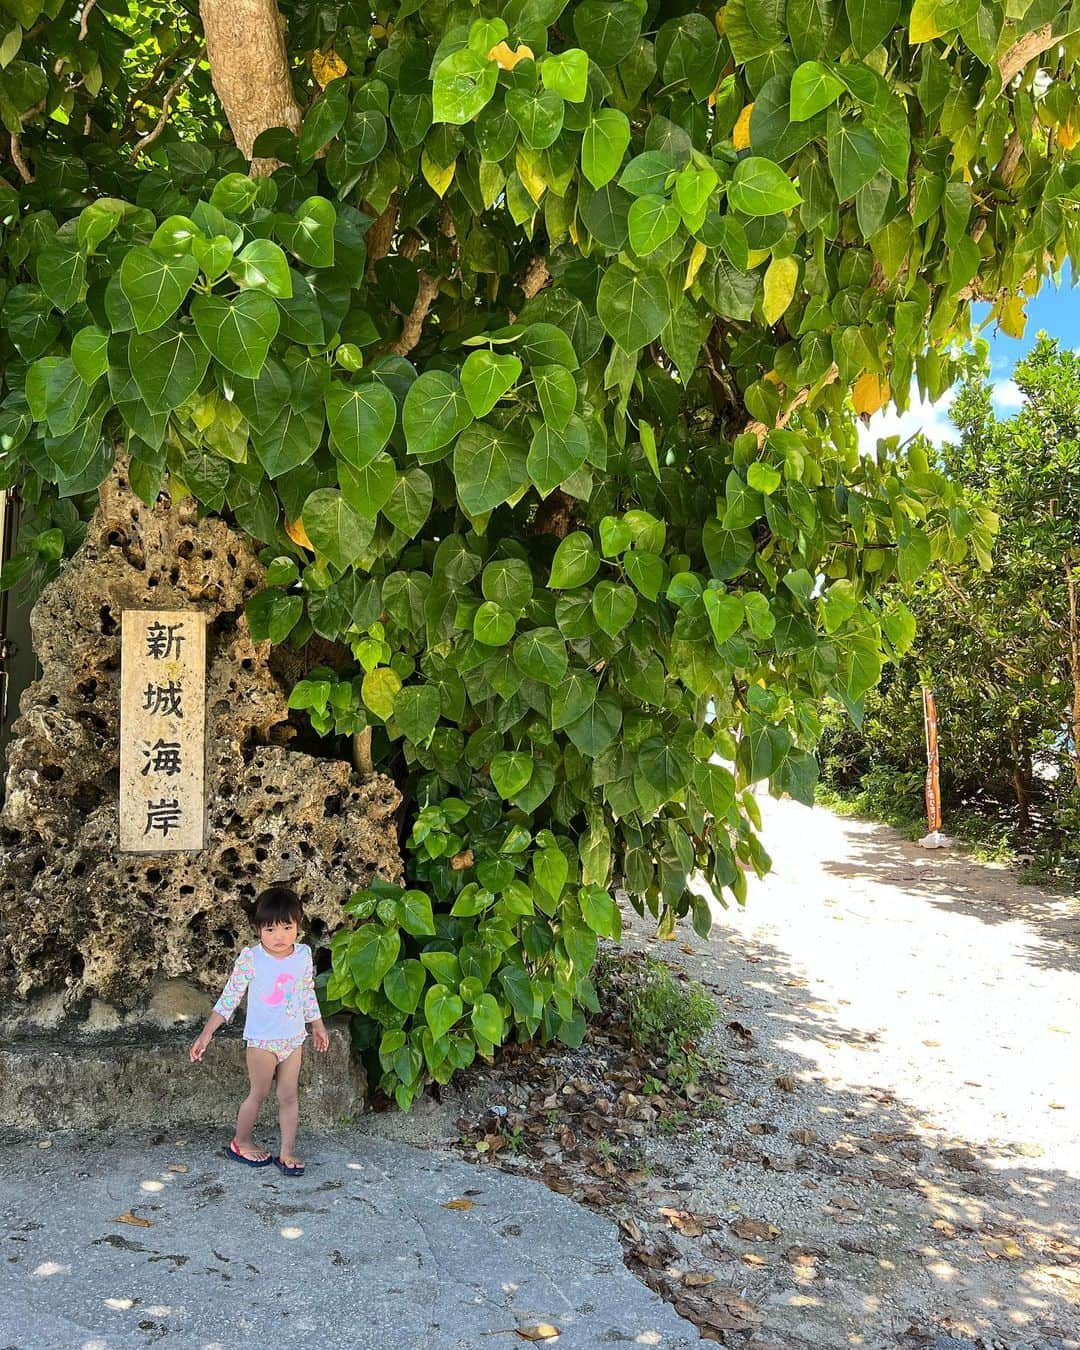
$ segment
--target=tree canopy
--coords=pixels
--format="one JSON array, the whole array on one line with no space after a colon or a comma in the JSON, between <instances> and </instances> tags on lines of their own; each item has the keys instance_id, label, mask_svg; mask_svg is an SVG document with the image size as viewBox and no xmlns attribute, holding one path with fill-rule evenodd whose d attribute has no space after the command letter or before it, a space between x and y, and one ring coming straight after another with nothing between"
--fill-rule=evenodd
<instances>
[{"instance_id":1,"label":"tree canopy","mask_svg":"<svg viewBox=\"0 0 1080 1350\"><path fill-rule=\"evenodd\" d=\"M254 636L301 646L313 632L342 642L343 662L312 671L291 696L319 731L352 734L405 786L413 810L409 891L377 890L352 902L361 926L336 937L328 996L364 1013L399 1101L516 1029L580 1040L598 934L617 935L616 882L668 932L682 913L707 932L709 907L686 883L695 870L742 902L746 869L767 870L751 783L811 800L821 700L832 694L859 720L866 693L913 639L913 615L882 584L917 577L935 557L989 564L994 519L912 447L859 455L855 417L952 383L975 296L1008 332L1023 327L1024 296L1078 252L1077 6L1053 0L732 0L719 7L637 0L365 4L223 0L143 6L127 0L0 0L0 108L10 147L3 188L1 478L36 508L6 583L47 577L63 562L120 447L140 496L191 494L262 543L267 582L246 613Z\"/></svg>"},{"instance_id":2,"label":"tree canopy","mask_svg":"<svg viewBox=\"0 0 1080 1350\"><path fill-rule=\"evenodd\" d=\"M949 411L961 436L928 452L937 468L996 512L999 523L990 573L969 564L931 566L905 595L919 626L906 662L891 670L870 698L862 730L844 726L828 736L832 772L841 784L878 766L921 775L926 764L919 681L935 687L943 738L942 785L946 808L972 802L1003 804L1015 797L1015 818L1021 835L1037 827L1047 853L1075 851L1075 823L1080 807L1080 444L1080 358L1043 334L1030 354L1017 365L1013 376L1024 402L1013 416L998 418L986 376L966 381Z\"/></svg>"}]
</instances>

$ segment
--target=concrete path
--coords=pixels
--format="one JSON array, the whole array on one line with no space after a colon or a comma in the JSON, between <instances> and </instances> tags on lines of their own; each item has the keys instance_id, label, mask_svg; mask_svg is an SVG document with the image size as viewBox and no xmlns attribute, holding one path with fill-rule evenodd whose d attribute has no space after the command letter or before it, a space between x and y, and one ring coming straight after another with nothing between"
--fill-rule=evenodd
<instances>
[{"instance_id":1,"label":"concrete path","mask_svg":"<svg viewBox=\"0 0 1080 1350\"><path fill-rule=\"evenodd\" d=\"M130 1138L84 1144L57 1134L48 1146L0 1145L0 1245L0 1342L5 1350L124 1350L156 1344L205 1350L281 1346L344 1350L476 1350L526 1344L516 1330L550 1323L562 1332L552 1343L568 1350L625 1343L682 1350L697 1342L696 1330L628 1272L612 1225L540 1184L393 1141L345 1131L336 1140L306 1141L307 1173L300 1179L284 1179L276 1169L248 1169L221 1156L219 1135ZM147 1224L118 1221L123 1214ZM455 1199L469 1207L446 1208Z\"/></svg>"}]
</instances>

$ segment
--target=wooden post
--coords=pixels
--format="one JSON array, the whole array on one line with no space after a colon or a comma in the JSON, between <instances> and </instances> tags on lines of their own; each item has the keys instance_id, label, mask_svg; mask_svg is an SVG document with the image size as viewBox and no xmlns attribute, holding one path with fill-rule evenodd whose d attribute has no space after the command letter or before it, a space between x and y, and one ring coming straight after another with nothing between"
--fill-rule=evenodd
<instances>
[{"instance_id":1,"label":"wooden post","mask_svg":"<svg viewBox=\"0 0 1080 1350\"><path fill-rule=\"evenodd\" d=\"M925 685L922 688L927 758L927 770L925 782L925 800L929 834L933 835L940 831L941 823L941 808L939 774L939 756L936 705L933 691Z\"/></svg>"}]
</instances>

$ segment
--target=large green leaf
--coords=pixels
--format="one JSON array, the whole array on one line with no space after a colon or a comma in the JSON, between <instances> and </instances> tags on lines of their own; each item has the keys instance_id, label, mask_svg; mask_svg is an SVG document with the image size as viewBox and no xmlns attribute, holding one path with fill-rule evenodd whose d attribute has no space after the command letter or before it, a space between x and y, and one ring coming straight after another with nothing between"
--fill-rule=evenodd
<instances>
[{"instance_id":1,"label":"large green leaf","mask_svg":"<svg viewBox=\"0 0 1080 1350\"><path fill-rule=\"evenodd\" d=\"M325 392L325 405L334 447L354 468L362 469L381 452L389 439L396 421L397 409L393 394L385 385L374 381L353 385L334 380Z\"/></svg>"},{"instance_id":2,"label":"large green leaf","mask_svg":"<svg viewBox=\"0 0 1080 1350\"><path fill-rule=\"evenodd\" d=\"M168 412L180 406L198 389L209 363L209 352L190 327L181 328L171 322L150 333L133 333L129 339L128 358L130 369L147 408L151 413Z\"/></svg>"},{"instance_id":3,"label":"large green leaf","mask_svg":"<svg viewBox=\"0 0 1080 1350\"><path fill-rule=\"evenodd\" d=\"M461 433L455 446L453 460L455 481L460 502L469 515L480 516L512 498L527 482L526 455L525 447L516 432L481 422L473 424Z\"/></svg>"},{"instance_id":4,"label":"large green leaf","mask_svg":"<svg viewBox=\"0 0 1080 1350\"><path fill-rule=\"evenodd\" d=\"M37 260L37 276L40 287L58 309L66 311L79 299L85 286L86 272L86 261L81 249L72 242L59 241L44 248ZM162 322L174 311L170 311L157 322Z\"/></svg>"},{"instance_id":5,"label":"large green leaf","mask_svg":"<svg viewBox=\"0 0 1080 1350\"><path fill-rule=\"evenodd\" d=\"M320 488L312 492L305 500L302 513L305 531L315 548L341 570L351 565L367 545L370 533L342 493L336 489Z\"/></svg>"},{"instance_id":6,"label":"large green leaf","mask_svg":"<svg viewBox=\"0 0 1080 1350\"><path fill-rule=\"evenodd\" d=\"M435 122L457 124L462 124L473 120L487 104L495 91L499 70L496 63L466 48L447 55L436 69L433 87L433 118Z\"/></svg>"},{"instance_id":7,"label":"large green leaf","mask_svg":"<svg viewBox=\"0 0 1080 1350\"><path fill-rule=\"evenodd\" d=\"M255 239L245 246L238 255L229 265L229 273L240 286L264 291L278 299L289 299L292 295L292 278L286 257L281 248L271 240Z\"/></svg>"},{"instance_id":8,"label":"large green leaf","mask_svg":"<svg viewBox=\"0 0 1080 1350\"><path fill-rule=\"evenodd\" d=\"M141 335L159 328L176 313L189 291L199 271L197 261L190 255L164 256L144 246L138 245L125 254L119 273L119 286L130 307L136 329Z\"/></svg>"},{"instance_id":9,"label":"large green leaf","mask_svg":"<svg viewBox=\"0 0 1080 1350\"><path fill-rule=\"evenodd\" d=\"M488 351L475 351L467 357L461 369L460 381L473 415L478 418L486 416L513 386L522 370L522 361L514 355L501 355Z\"/></svg>"},{"instance_id":10,"label":"large green leaf","mask_svg":"<svg viewBox=\"0 0 1080 1350\"><path fill-rule=\"evenodd\" d=\"M842 203L850 199L873 178L881 164L881 154L875 138L864 124L843 120L835 109L829 113L827 147L829 168L838 199Z\"/></svg>"},{"instance_id":11,"label":"large green leaf","mask_svg":"<svg viewBox=\"0 0 1080 1350\"><path fill-rule=\"evenodd\" d=\"M641 27L642 12L636 5L620 0L585 0L575 7L573 15L574 32L580 45L599 66L614 66L630 54L638 37Z\"/></svg>"},{"instance_id":12,"label":"large green leaf","mask_svg":"<svg viewBox=\"0 0 1080 1350\"><path fill-rule=\"evenodd\" d=\"M542 496L546 496L579 469L584 462L589 450L589 439L586 427L580 418L571 417L563 430L553 424L545 423L539 427L533 437L526 460L528 475Z\"/></svg>"},{"instance_id":13,"label":"large green leaf","mask_svg":"<svg viewBox=\"0 0 1080 1350\"><path fill-rule=\"evenodd\" d=\"M807 61L798 68L792 78L790 88L790 120L797 122L805 121L832 104L844 90L845 86L828 67L817 61Z\"/></svg>"},{"instance_id":14,"label":"large green leaf","mask_svg":"<svg viewBox=\"0 0 1080 1350\"><path fill-rule=\"evenodd\" d=\"M678 207L665 197L653 194L647 194L637 198L629 209L628 220L630 241L635 253L643 257L653 252L668 240L680 226L682 218Z\"/></svg>"},{"instance_id":15,"label":"large green leaf","mask_svg":"<svg viewBox=\"0 0 1080 1350\"><path fill-rule=\"evenodd\" d=\"M192 302L191 311L199 337L218 363L241 377L255 379L262 369L271 343L277 334L281 317L276 304L270 296L260 291L249 290L241 292L227 300L217 296L199 296Z\"/></svg>"},{"instance_id":16,"label":"large green leaf","mask_svg":"<svg viewBox=\"0 0 1080 1350\"><path fill-rule=\"evenodd\" d=\"M317 268L333 267L335 256L335 232L336 212L332 203L322 196L311 196L301 203L294 213L276 215L275 220L275 232L285 247L304 263Z\"/></svg>"},{"instance_id":17,"label":"large green leaf","mask_svg":"<svg viewBox=\"0 0 1080 1350\"><path fill-rule=\"evenodd\" d=\"M597 313L607 332L624 351L633 354L658 336L670 317L670 299L664 275L658 270L632 271L622 263L613 263L606 269L597 293Z\"/></svg>"},{"instance_id":18,"label":"large green leaf","mask_svg":"<svg viewBox=\"0 0 1080 1350\"><path fill-rule=\"evenodd\" d=\"M318 448L326 425L322 407L300 407L287 402L279 415L265 430L252 427L252 444L259 460L272 480L309 461Z\"/></svg>"},{"instance_id":19,"label":"large green leaf","mask_svg":"<svg viewBox=\"0 0 1080 1350\"><path fill-rule=\"evenodd\" d=\"M601 188L613 178L619 169L630 140L630 124L624 113L614 109L603 109L593 115L587 125L583 139L581 156L582 172L594 188Z\"/></svg>"},{"instance_id":20,"label":"large green leaf","mask_svg":"<svg viewBox=\"0 0 1080 1350\"><path fill-rule=\"evenodd\" d=\"M728 190L729 201L734 208L749 216L770 216L787 210L799 204L802 199L795 185L780 166L761 156L749 156L738 163Z\"/></svg>"},{"instance_id":21,"label":"large green leaf","mask_svg":"<svg viewBox=\"0 0 1080 1350\"><path fill-rule=\"evenodd\" d=\"M435 453L450 443L474 419L468 400L459 380L449 372L434 370L422 373L410 387L404 403L402 421L408 451L424 460L443 457Z\"/></svg>"},{"instance_id":22,"label":"large green leaf","mask_svg":"<svg viewBox=\"0 0 1080 1350\"><path fill-rule=\"evenodd\" d=\"M600 558L593 545L591 537L582 531L574 531L561 541L553 559L549 583L550 587L559 589L572 588L585 584L594 576L600 565Z\"/></svg>"}]
</instances>

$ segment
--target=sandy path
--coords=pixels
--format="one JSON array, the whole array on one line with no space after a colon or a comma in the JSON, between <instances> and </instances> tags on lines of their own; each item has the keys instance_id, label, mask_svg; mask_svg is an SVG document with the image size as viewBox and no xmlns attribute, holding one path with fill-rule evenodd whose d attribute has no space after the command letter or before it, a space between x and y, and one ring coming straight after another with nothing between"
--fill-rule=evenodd
<instances>
[{"instance_id":1,"label":"sandy path","mask_svg":"<svg viewBox=\"0 0 1080 1350\"><path fill-rule=\"evenodd\" d=\"M970 862L957 851L926 852L891 829L764 797L764 842L775 863L772 875L751 885L748 907L719 912L708 942L680 930L677 941L657 942L635 915L631 939L712 987L725 1013L717 1033L741 1101L719 1122L708 1122L684 1152L663 1140L649 1144L654 1162L682 1170L686 1208L761 1218L781 1230L773 1242L728 1242L718 1271L762 1311L762 1344L869 1345L977 1343L997 1347L1080 1345L1080 912L1075 901L1018 885L1009 871ZM794 1247L817 1250L816 1258L784 1256ZM752 1033L750 1041L725 1026L735 1020Z\"/></svg>"}]
</instances>

